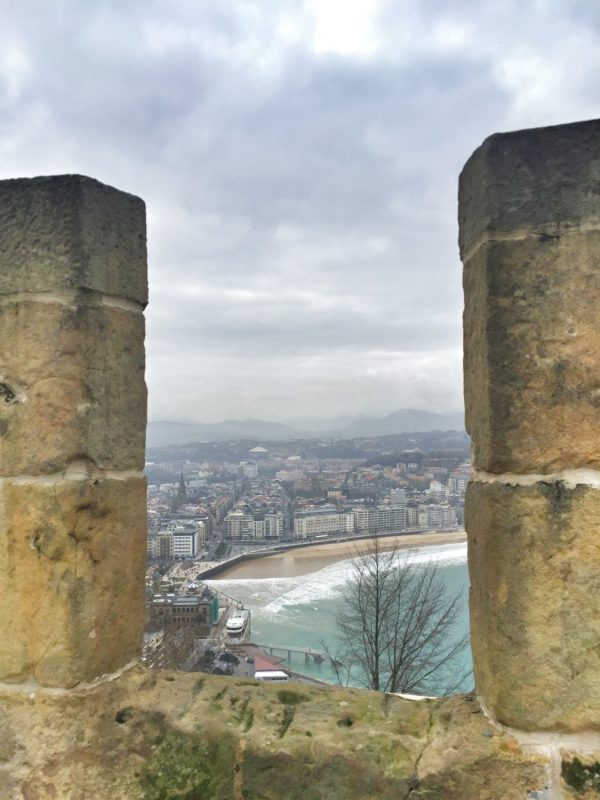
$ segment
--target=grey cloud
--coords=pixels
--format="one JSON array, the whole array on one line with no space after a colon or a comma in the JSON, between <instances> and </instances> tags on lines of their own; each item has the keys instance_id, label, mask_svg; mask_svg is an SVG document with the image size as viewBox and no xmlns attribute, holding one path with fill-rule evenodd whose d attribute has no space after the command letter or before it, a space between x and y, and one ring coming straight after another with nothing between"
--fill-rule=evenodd
<instances>
[{"instance_id":1,"label":"grey cloud","mask_svg":"<svg viewBox=\"0 0 600 800\"><path fill-rule=\"evenodd\" d=\"M326 413L383 413L418 403L436 411L460 406L460 317L462 301L456 239L456 183L463 163L484 137L497 130L588 116L599 98L598 15L595 3L518 3L418 0L381 0L374 25L378 46L369 55L313 51L313 17L300 0L202 0L104 2L23 0L4 10L0 42L0 162L2 175L80 171L143 196L148 205L151 300L148 316L148 356L151 411L154 415L212 420L224 416L284 417Z\"/></svg>"}]
</instances>

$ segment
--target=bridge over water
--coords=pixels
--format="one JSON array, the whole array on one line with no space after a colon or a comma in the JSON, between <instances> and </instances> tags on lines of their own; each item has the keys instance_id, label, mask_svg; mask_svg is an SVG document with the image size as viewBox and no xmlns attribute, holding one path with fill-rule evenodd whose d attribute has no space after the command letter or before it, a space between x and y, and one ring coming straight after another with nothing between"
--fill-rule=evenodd
<instances>
[{"instance_id":1,"label":"bridge over water","mask_svg":"<svg viewBox=\"0 0 600 800\"><path fill-rule=\"evenodd\" d=\"M325 661L331 661L333 664L338 663L328 653L312 648L305 648L286 645L266 644L258 644L255 646L259 647L273 655L277 651L287 653L287 660L291 662L292 653L297 654L303 654L305 659L305 663L309 664L311 657L315 663L322 663Z\"/></svg>"}]
</instances>

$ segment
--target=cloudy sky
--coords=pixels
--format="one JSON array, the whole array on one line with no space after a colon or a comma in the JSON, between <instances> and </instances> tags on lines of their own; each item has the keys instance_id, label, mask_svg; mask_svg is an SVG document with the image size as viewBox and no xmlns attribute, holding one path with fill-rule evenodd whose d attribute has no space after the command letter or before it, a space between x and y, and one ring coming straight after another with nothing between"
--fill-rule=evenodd
<instances>
[{"instance_id":1,"label":"cloudy sky","mask_svg":"<svg viewBox=\"0 0 600 800\"><path fill-rule=\"evenodd\" d=\"M445 411L461 409L461 292L456 223L456 176L473 149L491 132L600 117L600 4L595 0L119 0L0 0L0 178L78 171L143 197L147 202L151 297L148 313L148 376L151 418L209 421L250 416L281 421L362 414L382 415L406 406Z\"/></svg>"}]
</instances>

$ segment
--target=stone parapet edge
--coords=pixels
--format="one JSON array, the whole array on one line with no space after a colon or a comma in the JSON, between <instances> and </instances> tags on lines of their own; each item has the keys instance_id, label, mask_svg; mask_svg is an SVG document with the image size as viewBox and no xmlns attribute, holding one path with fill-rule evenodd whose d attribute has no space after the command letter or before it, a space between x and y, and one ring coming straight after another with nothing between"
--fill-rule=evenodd
<instances>
[{"instance_id":1,"label":"stone parapet edge","mask_svg":"<svg viewBox=\"0 0 600 800\"><path fill-rule=\"evenodd\" d=\"M145 306L140 303L117 296L83 288L66 291L28 292L17 292L6 294L0 294L0 307L27 302L32 303L66 305L75 308L87 304L81 300L85 298L90 299L89 305L103 306L129 312L143 314Z\"/></svg>"},{"instance_id":2,"label":"stone parapet edge","mask_svg":"<svg viewBox=\"0 0 600 800\"><path fill-rule=\"evenodd\" d=\"M69 481L73 482L100 479L124 481L131 479L144 479L145 475L143 470L116 470L97 467L89 462L78 461L72 463L64 470L52 474L34 475L10 475L0 477L0 487L5 481L17 485L27 485L52 486L62 482Z\"/></svg>"},{"instance_id":3,"label":"stone parapet edge","mask_svg":"<svg viewBox=\"0 0 600 800\"><path fill-rule=\"evenodd\" d=\"M102 675L90 682L81 682L70 688L45 686L30 678L26 681L12 683L4 681L0 681L0 693L4 693L27 694L31 695L42 694L56 696L72 695L78 692L82 694L93 691L99 686L118 680L122 675L141 665L139 657L130 661L122 667L113 672Z\"/></svg>"},{"instance_id":4,"label":"stone parapet edge","mask_svg":"<svg viewBox=\"0 0 600 800\"><path fill-rule=\"evenodd\" d=\"M600 470L581 468L567 469L552 473L530 473L524 474L508 473L496 474L477 470L472 473L471 482L486 484L496 484L512 486L533 486L540 483L562 483L568 488L574 488L578 486L585 486L592 489L600 489Z\"/></svg>"},{"instance_id":5,"label":"stone parapet edge","mask_svg":"<svg viewBox=\"0 0 600 800\"><path fill-rule=\"evenodd\" d=\"M552 222L534 227L519 228L508 231L484 231L474 243L460 256L466 264L483 246L497 242L523 241L529 238L537 238L544 236L560 238L561 233L575 232L579 233L584 232L600 231L600 221L583 223L576 226Z\"/></svg>"}]
</instances>

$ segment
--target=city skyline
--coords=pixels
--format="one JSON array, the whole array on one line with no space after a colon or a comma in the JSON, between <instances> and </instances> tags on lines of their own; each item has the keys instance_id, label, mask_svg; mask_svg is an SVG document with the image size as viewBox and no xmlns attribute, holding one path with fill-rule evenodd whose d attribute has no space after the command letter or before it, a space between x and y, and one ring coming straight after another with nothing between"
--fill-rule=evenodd
<instances>
[{"instance_id":1,"label":"city skyline","mask_svg":"<svg viewBox=\"0 0 600 800\"><path fill-rule=\"evenodd\" d=\"M1 178L79 172L141 196L147 203L151 301L147 314L150 418L209 422L251 418L277 421L385 415L404 407L449 412L462 410L461 271L456 240L456 180L465 161L486 136L499 131L598 117L600 94L600 11L594 2L485 3L359 0L349 5L335 0L191 3L186 0L94 4L65 0L57 8L32 0L5 7L0 35Z\"/></svg>"}]
</instances>

